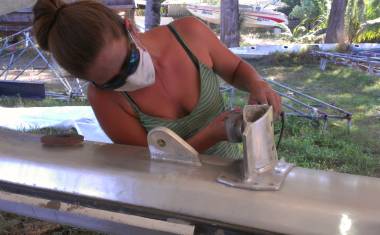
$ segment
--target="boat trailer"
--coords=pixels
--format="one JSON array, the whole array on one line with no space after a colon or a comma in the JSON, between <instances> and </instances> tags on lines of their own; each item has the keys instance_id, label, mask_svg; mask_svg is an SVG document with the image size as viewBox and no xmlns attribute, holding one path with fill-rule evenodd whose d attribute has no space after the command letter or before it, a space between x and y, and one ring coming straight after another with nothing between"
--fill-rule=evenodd
<instances>
[{"instance_id":1,"label":"boat trailer","mask_svg":"<svg viewBox=\"0 0 380 235\"><path fill-rule=\"evenodd\" d=\"M199 154L181 138L164 128L153 129L148 135L149 148L92 142L66 146L48 146L40 143L40 137L6 131L0 133L0 210L58 223L67 224L113 234L196 234L203 230L221 229L241 233L278 234L378 234L380 230L380 203L378 199L380 192L380 180L376 178L294 167L290 164L278 159L273 142L273 134L267 135L273 128L271 109L266 106L258 106L244 109L243 118L231 118L228 126L230 135L242 139L245 150L243 160L234 162L216 157ZM251 134L261 130L262 137L256 138Z\"/></svg>"}]
</instances>

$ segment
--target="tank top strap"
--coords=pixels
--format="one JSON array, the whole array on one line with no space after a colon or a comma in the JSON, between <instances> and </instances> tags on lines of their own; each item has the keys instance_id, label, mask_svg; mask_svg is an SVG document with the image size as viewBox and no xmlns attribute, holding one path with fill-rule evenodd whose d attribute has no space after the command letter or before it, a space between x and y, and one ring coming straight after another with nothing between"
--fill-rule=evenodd
<instances>
[{"instance_id":1,"label":"tank top strap","mask_svg":"<svg viewBox=\"0 0 380 235\"><path fill-rule=\"evenodd\" d=\"M169 24L167 25L169 29L173 34L178 42L179 42L186 52L189 57L193 62L198 69L199 67L199 62L197 58L191 51L182 38L176 30L173 25Z\"/></svg>"},{"instance_id":2,"label":"tank top strap","mask_svg":"<svg viewBox=\"0 0 380 235\"><path fill-rule=\"evenodd\" d=\"M140 115L141 112L137 104L134 100L127 92L123 92L123 93L127 99L127 100L136 114L139 115Z\"/></svg>"}]
</instances>

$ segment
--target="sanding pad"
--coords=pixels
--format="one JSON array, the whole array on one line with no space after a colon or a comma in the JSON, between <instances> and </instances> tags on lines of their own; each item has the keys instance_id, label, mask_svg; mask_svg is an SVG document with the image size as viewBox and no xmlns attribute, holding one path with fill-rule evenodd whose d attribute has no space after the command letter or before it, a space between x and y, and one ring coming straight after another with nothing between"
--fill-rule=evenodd
<instances>
[{"instance_id":1,"label":"sanding pad","mask_svg":"<svg viewBox=\"0 0 380 235\"><path fill-rule=\"evenodd\" d=\"M83 144L84 138L84 136L76 134L59 134L57 135L46 135L41 137L40 139L41 143L45 146L77 146Z\"/></svg>"}]
</instances>

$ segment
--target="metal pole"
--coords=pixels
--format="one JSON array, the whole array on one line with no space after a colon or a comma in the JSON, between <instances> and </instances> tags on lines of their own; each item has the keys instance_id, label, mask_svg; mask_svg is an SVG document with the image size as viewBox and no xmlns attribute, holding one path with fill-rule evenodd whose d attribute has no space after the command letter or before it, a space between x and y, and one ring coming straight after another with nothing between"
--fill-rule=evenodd
<instances>
[{"instance_id":1,"label":"metal pole","mask_svg":"<svg viewBox=\"0 0 380 235\"><path fill-rule=\"evenodd\" d=\"M291 91L299 95L307 98L322 104L336 110L345 114L350 114L350 115L352 114L344 110L333 105L327 103L316 98L305 94L296 90L286 86L282 84L272 80L267 79L263 78L268 82L274 84L283 88Z\"/></svg>"}]
</instances>

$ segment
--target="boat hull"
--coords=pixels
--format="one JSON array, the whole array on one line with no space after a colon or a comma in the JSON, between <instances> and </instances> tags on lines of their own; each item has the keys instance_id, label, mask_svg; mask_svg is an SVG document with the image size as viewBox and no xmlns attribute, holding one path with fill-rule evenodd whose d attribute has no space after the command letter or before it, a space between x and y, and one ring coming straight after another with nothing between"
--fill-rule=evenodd
<instances>
[{"instance_id":1,"label":"boat hull","mask_svg":"<svg viewBox=\"0 0 380 235\"><path fill-rule=\"evenodd\" d=\"M287 25L288 21L286 15L278 12L268 10L252 11L253 8L248 9L244 8L239 10L242 18L242 27L249 28L272 28L281 27L280 24ZM187 8L191 14L209 23L216 24L220 24L220 10L218 6L202 5L188 4Z\"/></svg>"}]
</instances>

